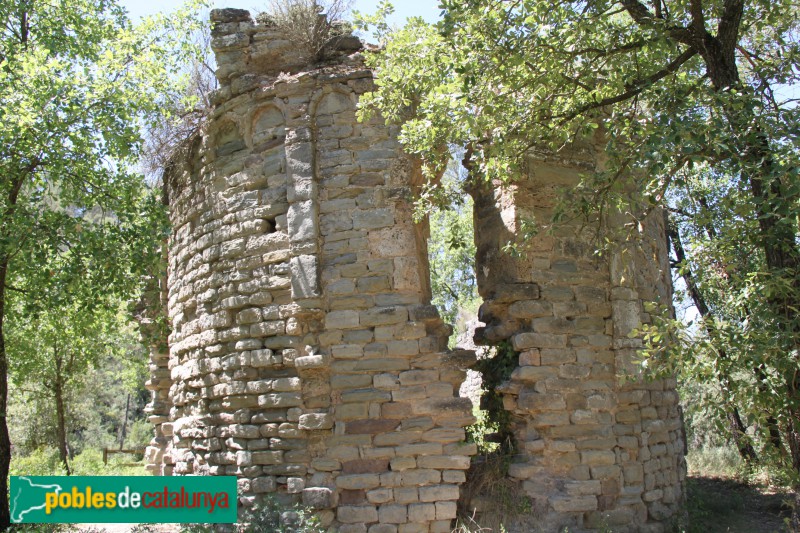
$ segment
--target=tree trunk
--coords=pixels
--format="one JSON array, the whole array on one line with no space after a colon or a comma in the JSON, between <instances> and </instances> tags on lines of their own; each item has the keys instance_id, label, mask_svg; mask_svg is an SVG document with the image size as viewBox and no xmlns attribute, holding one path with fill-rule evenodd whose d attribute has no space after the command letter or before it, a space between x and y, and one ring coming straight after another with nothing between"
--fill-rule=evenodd
<instances>
[{"instance_id":1,"label":"tree trunk","mask_svg":"<svg viewBox=\"0 0 800 533\"><path fill-rule=\"evenodd\" d=\"M701 317L705 318L712 313L691 271L686 264L686 255L677 224L673 221L672 217L668 215L667 224L667 234L674 250L679 264L684 263L683 278L693 302ZM753 463L758 461L756 452L746 433L746 428L742 421L736 404L730 404L726 413L729 424L729 430L741 457L746 463ZM720 384L723 389L727 388L728 377L724 376ZM724 359L728 356L724 350L719 350L719 356ZM710 336L712 332L708 328L707 322L706 328ZM774 426L768 422L770 429Z\"/></svg>"},{"instance_id":2,"label":"tree trunk","mask_svg":"<svg viewBox=\"0 0 800 533\"><path fill-rule=\"evenodd\" d=\"M764 255L768 275L789 280L790 289L771 296L767 299L785 339L784 349L789 353L800 351L800 326L795 319L795 311L800 290L800 249L797 242L797 216L793 211L797 196L783 182L768 139L759 128L756 114L751 105L744 100L736 101L735 92L754 97L752 86L742 83L737 67L735 54L745 2L741 0L731 0L724 3L717 35L713 36L706 30L702 16L702 2L699 11L692 13L693 25L682 40L699 52L704 61L709 78L715 90L722 93L730 90L730 98L721 100L721 110L727 121L734 144L731 159L739 158L742 166L741 177L743 182L749 184L759 230L759 243ZM784 436L787 442L795 472L800 473L800 434L796 426L800 416L800 409L796 407L800 390L800 373L791 368L784 378L785 387L784 392L789 407L775 417L784 424ZM630 1L629 13L637 19L634 9L638 3ZM771 430L771 440L775 441L776 434Z\"/></svg>"},{"instance_id":3,"label":"tree trunk","mask_svg":"<svg viewBox=\"0 0 800 533\"><path fill-rule=\"evenodd\" d=\"M5 303L5 289L8 271L8 256L0 259L0 530L6 530L10 525L10 512L8 496L8 479L11 456L11 446L8 429L7 420L8 392L8 365L4 333Z\"/></svg>"},{"instance_id":4,"label":"tree trunk","mask_svg":"<svg viewBox=\"0 0 800 533\"><path fill-rule=\"evenodd\" d=\"M71 475L68 459L69 459L66 431L64 392L63 379L62 379L60 359L56 355L56 371L57 373L53 390L56 407L56 413L57 421L56 432L59 455L60 460L64 468L66 475Z\"/></svg>"},{"instance_id":5,"label":"tree trunk","mask_svg":"<svg viewBox=\"0 0 800 533\"><path fill-rule=\"evenodd\" d=\"M728 411L727 416L729 423L729 427L740 455L747 464L756 463L758 459L754 448L746 433L746 428L742 421L737 407L735 407Z\"/></svg>"},{"instance_id":6,"label":"tree trunk","mask_svg":"<svg viewBox=\"0 0 800 533\"><path fill-rule=\"evenodd\" d=\"M126 400L126 407L124 416L123 423L120 429L119 450L122 450L124 446L124 442L126 437L126 432L128 420L129 411L130 403L130 393L128 393Z\"/></svg>"}]
</instances>

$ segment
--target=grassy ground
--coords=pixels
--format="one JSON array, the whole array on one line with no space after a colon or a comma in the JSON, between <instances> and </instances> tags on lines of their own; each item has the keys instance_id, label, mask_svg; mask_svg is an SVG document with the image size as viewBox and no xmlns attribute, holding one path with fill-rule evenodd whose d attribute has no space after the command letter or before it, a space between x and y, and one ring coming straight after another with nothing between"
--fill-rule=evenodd
<instances>
[{"instance_id":1,"label":"grassy ground","mask_svg":"<svg viewBox=\"0 0 800 533\"><path fill-rule=\"evenodd\" d=\"M790 516L790 509L783 503L788 500L788 496L780 490L763 485L747 484L732 479L700 477L690 477L687 487L687 504L690 522L689 533L729 532L734 533L770 533L786 531L784 520Z\"/></svg>"},{"instance_id":2,"label":"grassy ground","mask_svg":"<svg viewBox=\"0 0 800 533\"><path fill-rule=\"evenodd\" d=\"M687 533L714 533L719 532L742 533L770 533L786 531L786 519L792 514L788 504L790 497L788 493L762 472L747 472L736 451L731 448L711 448L690 453L687 457L689 479L687 483L687 505L690 526Z\"/></svg>"}]
</instances>

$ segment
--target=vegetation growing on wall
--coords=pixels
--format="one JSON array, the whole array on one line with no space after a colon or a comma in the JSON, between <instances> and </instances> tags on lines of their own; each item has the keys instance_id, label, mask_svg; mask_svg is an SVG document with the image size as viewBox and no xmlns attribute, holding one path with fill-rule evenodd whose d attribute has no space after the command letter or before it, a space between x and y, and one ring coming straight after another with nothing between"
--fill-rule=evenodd
<instances>
[{"instance_id":1,"label":"vegetation growing on wall","mask_svg":"<svg viewBox=\"0 0 800 533\"><path fill-rule=\"evenodd\" d=\"M493 353L488 357L479 360L474 368L481 373L483 391L479 407L486 412L486 427L491 430L482 437L485 441L499 444L499 454L511 454L516 449L510 412L503 406L502 385L509 381L512 372L519 366L519 354L514 350L509 342L505 341L490 349Z\"/></svg>"},{"instance_id":2,"label":"vegetation growing on wall","mask_svg":"<svg viewBox=\"0 0 800 533\"><path fill-rule=\"evenodd\" d=\"M350 25L345 21L354 0L270 0L267 10L257 15L256 20L269 26L273 26L291 39L293 43L301 50L306 61L310 62L321 61L325 58L335 41L350 32Z\"/></svg>"}]
</instances>

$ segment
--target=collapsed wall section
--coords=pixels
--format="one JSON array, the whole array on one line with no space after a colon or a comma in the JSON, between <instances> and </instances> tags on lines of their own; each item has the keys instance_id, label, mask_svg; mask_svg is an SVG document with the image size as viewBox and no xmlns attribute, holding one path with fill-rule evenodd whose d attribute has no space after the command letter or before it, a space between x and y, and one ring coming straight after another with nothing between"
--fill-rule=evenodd
<instances>
[{"instance_id":1,"label":"collapsed wall section","mask_svg":"<svg viewBox=\"0 0 800 533\"><path fill-rule=\"evenodd\" d=\"M169 416L155 419L159 437L147 455L156 474L238 475L240 504L253 506L266 494L288 501L298 501L317 509L324 524L338 525L340 531L448 531L474 447L465 443L464 427L473 421L470 401L456 396L472 354L445 350L449 331L430 302L424 226L413 222L410 203L420 170L402 152L394 131L379 120L361 123L354 117L358 97L373 87L372 72L363 66L359 40L345 35L332 40L329 61L305 67L289 37L268 25L253 23L247 10L212 10L213 46L219 66L216 106L206 130L195 139L184 162L171 171L169 186L172 231L169 249L169 381Z\"/></svg>"},{"instance_id":2,"label":"collapsed wall section","mask_svg":"<svg viewBox=\"0 0 800 533\"><path fill-rule=\"evenodd\" d=\"M685 470L682 427L675 379L645 380L636 361L643 340L630 334L641 324L651 322L650 312L657 303L671 309L671 282L663 220L659 211L649 215L636 238L612 246L605 255L597 255L597 228L582 221L560 224L553 232L543 230L522 245L525 254L514 258L502 250L504 244L515 241L523 220L535 218L539 225L550 221L560 189L577 185L580 173L592 170L598 158L595 145L587 144L554 156L529 159L527 179L515 181L511 186L480 187L474 195L479 293L484 300L479 317L487 326L476 331L476 341L492 346L507 340L519 355L519 365L501 389L505 408L511 413L518 454L508 471L532 501L535 519L527 521L544 531L611 529L615 531L661 531L680 520ZM620 215L608 221L619 230L625 221Z\"/></svg>"}]
</instances>

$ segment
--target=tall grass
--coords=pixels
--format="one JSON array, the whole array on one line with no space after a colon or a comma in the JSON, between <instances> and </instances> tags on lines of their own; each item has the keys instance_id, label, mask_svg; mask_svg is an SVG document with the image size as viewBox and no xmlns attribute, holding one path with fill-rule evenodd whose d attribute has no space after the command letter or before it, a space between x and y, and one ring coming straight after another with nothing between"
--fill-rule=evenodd
<instances>
[{"instance_id":1,"label":"tall grass","mask_svg":"<svg viewBox=\"0 0 800 533\"><path fill-rule=\"evenodd\" d=\"M740 476L745 469L744 463L737 451L731 446L707 446L702 448L691 449L686 457L688 473L693 476L735 478Z\"/></svg>"}]
</instances>

